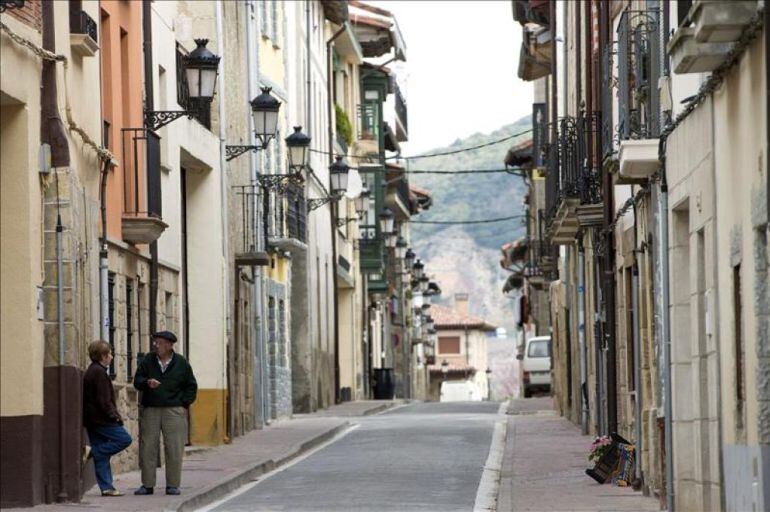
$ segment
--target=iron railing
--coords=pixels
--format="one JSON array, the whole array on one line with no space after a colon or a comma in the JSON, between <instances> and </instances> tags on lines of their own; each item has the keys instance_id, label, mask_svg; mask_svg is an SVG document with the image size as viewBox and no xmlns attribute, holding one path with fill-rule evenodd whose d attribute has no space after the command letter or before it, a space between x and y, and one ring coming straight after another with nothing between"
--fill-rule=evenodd
<instances>
[{"instance_id":1,"label":"iron railing","mask_svg":"<svg viewBox=\"0 0 770 512\"><path fill-rule=\"evenodd\" d=\"M76 4L71 2L70 14L69 12L70 33L75 34L83 34L87 35L96 43L98 43L98 31L96 22L84 11L79 9L73 8Z\"/></svg>"},{"instance_id":2,"label":"iron railing","mask_svg":"<svg viewBox=\"0 0 770 512\"><path fill-rule=\"evenodd\" d=\"M299 185L290 183L279 188L267 189L263 190L263 215L265 232L268 242L287 239L293 239L305 243L307 239L307 209L303 187Z\"/></svg>"},{"instance_id":3,"label":"iron railing","mask_svg":"<svg viewBox=\"0 0 770 512\"><path fill-rule=\"evenodd\" d=\"M601 51L601 69L602 83L604 86L600 88L601 112L601 151L602 159L606 159L612 155L614 149L613 116L613 108L612 65L612 49L611 45L605 45Z\"/></svg>"},{"instance_id":4,"label":"iron railing","mask_svg":"<svg viewBox=\"0 0 770 512\"><path fill-rule=\"evenodd\" d=\"M287 187L285 196L287 205L286 210L285 224L287 231L288 237L304 242L307 242L307 209L304 192L301 186L291 184Z\"/></svg>"},{"instance_id":5,"label":"iron railing","mask_svg":"<svg viewBox=\"0 0 770 512\"><path fill-rule=\"evenodd\" d=\"M578 192L581 204L597 204L602 202L602 191L601 174L597 164L598 159L596 158L597 152L595 151L598 127L598 113L586 114L582 112L577 118L578 138L578 144L582 151L580 163L580 174L578 184Z\"/></svg>"},{"instance_id":6,"label":"iron railing","mask_svg":"<svg viewBox=\"0 0 770 512\"><path fill-rule=\"evenodd\" d=\"M160 155L160 138L154 131L144 128L125 128L121 130L122 141L123 191L123 212L132 215L145 215L162 218L161 172ZM144 184L144 193L141 191ZM146 159L141 158L146 154Z\"/></svg>"},{"instance_id":7,"label":"iron railing","mask_svg":"<svg viewBox=\"0 0 770 512\"><path fill-rule=\"evenodd\" d=\"M233 187L236 196L238 212L237 220L240 221L239 234L235 239L236 244L235 251L236 255L241 254L252 254L262 251L264 246L262 234L259 228L260 208L260 201L261 191L259 186L251 184L249 185L238 185Z\"/></svg>"},{"instance_id":8,"label":"iron railing","mask_svg":"<svg viewBox=\"0 0 770 512\"><path fill-rule=\"evenodd\" d=\"M656 138L659 134L659 119L658 112L659 102L657 84L660 73L660 36L659 32L660 22L660 10L654 9L641 11L627 9L621 15L617 31L618 53L618 140Z\"/></svg>"},{"instance_id":9,"label":"iron railing","mask_svg":"<svg viewBox=\"0 0 770 512\"><path fill-rule=\"evenodd\" d=\"M398 119L404 130L405 134L408 134L408 116L407 105L405 100L397 84L396 83L395 90L395 109Z\"/></svg>"}]
</instances>

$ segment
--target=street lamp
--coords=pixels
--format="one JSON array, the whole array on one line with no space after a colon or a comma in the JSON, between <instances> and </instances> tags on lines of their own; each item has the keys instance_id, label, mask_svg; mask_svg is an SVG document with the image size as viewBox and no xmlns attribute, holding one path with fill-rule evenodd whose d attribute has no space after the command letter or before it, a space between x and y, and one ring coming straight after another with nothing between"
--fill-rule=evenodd
<instances>
[{"instance_id":1,"label":"street lamp","mask_svg":"<svg viewBox=\"0 0 770 512\"><path fill-rule=\"evenodd\" d=\"M424 265L421 260L417 259L413 266L413 274L415 278L415 279L419 279L423 276L424 266Z\"/></svg>"},{"instance_id":2,"label":"street lamp","mask_svg":"<svg viewBox=\"0 0 770 512\"><path fill-rule=\"evenodd\" d=\"M356 212L359 218L359 220L363 220L364 215L368 209L368 200L370 196L370 191L366 188L364 188L358 197L354 198L355 208Z\"/></svg>"},{"instance_id":3,"label":"street lamp","mask_svg":"<svg viewBox=\"0 0 770 512\"><path fill-rule=\"evenodd\" d=\"M207 100L211 100L214 95L220 57L214 54L205 47L209 39L194 39L197 47L188 55L183 58L184 69L187 80L188 90L189 97Z\"/></svg>"},{"instance_id":4,"label":"street lamp","mask_svg":"<svg viewBox=\"0 0 770 512\"><path fill-rule=\"evenodd\" d=\"M260 143L262 148L265 148L269 142L276 135L278 120L278 114L281 104L271 93L271 87L261 87L262 93L256 97L250 102L252 110L255 136Z\"/></svg>"},{"instance_id":5,"label":"street lamp","mask_svg":"<svg viewBox=\"0 0 770 512\"><path fill-rule=\"evenodd\" d=\"M344 161L342 156L335 156L335 162L330 167L330 172L332 191L332 195L343 195L347 189L350 168Z\"/></svg>"},{"instance_id":6,"label":"street lamp","mask_svg":"<svg viewBox=\"0 0 770 512\"><path fill-rule=\"evenodd\" d=\"M423 276L419 278L419 287L420 291L424 294L428 289L429 279L427 276L423 275Z\"/></svg>"},{"instance_id":7,"label":"street lamp","mask_svg":"<svg viewBox=\"0 0 770 512\"><path fill-rule=\"evenodd\" d=\"M395 232L390 232L388 233L384 233L385 239L385 246L388 248L396 248L397 240L397 236Z\"/></svg>"},{"instance_id":8,"label":"street lamp","mask_svg":"<svg viewBox=\"0 0 770 512\"><path fill-rule=\"evenodd\" d=\"M413 267L415 260L416 255L415 254L410 247L406 252L404 256L404 261L405 267L407 270Z\"/></svg>"},{"instance_id":9,"label":"street lamp","mask_svg":"<svg viewBox=\"0 0 770 512\"><path fill-rule=\"evenodd\" d=\"M431 331L435 330L434 327L435 327L435 323L433 318L431 317L433 316L428 315L425 319L425 324L428 330Z\"/></svg>"},{"instance_id":10,"label":"street lamp","mask_svg":"<svg viewBox=\"0 0 770 512\"><path fill-rule=\"evenodd\" d=\"M386 206L379 215L380 230L383 235L393 232L394 228L394 219L395 217L392 211Z\"/></svg>"},{"instance_id":11,"label":"street lamp","mask_svg":"<svg viewBox=\"0 0 770 512\"><path fill-rule=\"evenodd\" d=\"M187 83L188 97L193 100L199 100L202 104L207 106L212 100L216 84L217 71L220 57L206 49L207 39L195 39L197 47L188 55L183 58L184 76ZM175 120L184 116L191 118L199 113L199 110L158 111L152 110L144 110L144 123L147 129L155 131ZM182 80L180 75L177 80Z\"/></svg>"},{"instance_id":12,"label":"street lamp","mask_svg":"<svg viewBox=\"0 0 770 512\"><path fill-rule=\"evenodd\" d=\"M302 132L302 126L294 126L294 132L284 140L288 150L288 159L290 172L293 174L301 175L301 172L307 167L309 158L309 146L312 139Z\"/></svg>"},{"instance_id":13,"label":"street lamp","mask_svg":"<svg viewBox=\"0 0 770 512\"><path fill-rule=\"evenodd\" d=\"M448 360L444 359L441 364L441 371L443 376L443 380L447 380L446 379L449 369L449 365Z\"/></svg>"},{"instance_id":14,"label":"street lamp","mask_svg":"<svg viewBox=\"0 0 770 512\"><path fill-rule=\"evenodd\" d=\"M404 238L399 236L395 245L396 251L395 249L396 259L404 260L407 249L407 243Z\"/></svg>"}]
</instances>

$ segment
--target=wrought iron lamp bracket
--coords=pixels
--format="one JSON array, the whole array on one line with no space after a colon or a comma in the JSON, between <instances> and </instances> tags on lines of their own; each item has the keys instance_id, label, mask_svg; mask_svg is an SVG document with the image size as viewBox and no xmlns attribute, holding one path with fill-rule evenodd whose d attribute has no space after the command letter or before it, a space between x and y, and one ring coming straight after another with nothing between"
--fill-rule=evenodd
<instances>
[{"instance_id":1,"label":"wrought iron lamp bracket","mask_svg":"<svg viewBox=\"0 0 770 512\"><path fill-rule=\"evenodd\" d=\"M353 217L349 218L340 218L336 220L336 225L337 227L341 227L347 224L358 220L357 218Z\"/></svg>"},{"instance_id":2,"label":"wrought iron lamp bracket","mask_svg":"<svg viewBox=\"0 0 770 512\"><path fill-rule=\"evenodd\" d=\"M226 162L234 159L249 151L256 152L263 148L259 146L253 145L228 145L225 147L226 151Z\"/></svg>"},{"instance_id":3,"label":"wrought iron lamp bracket","mask_svg":"<svg viewBox=\"0 0 770 512\"><path fill-rule=\"evenodd\" d=\"M307 200L307 207L308 211L312 211L319 208L324 205L334 201L337 201L342 197L338 195L331 195L333 196L328 196L320 198L311 198Z\"/></svg>"},{"instance_id":4,"label":"wrought iron lamp bracket","mask_svg":"<svg viewBox=\"0 0 770 512\"><path fill-rule=\"evenodd\" d=\"M293 174L283 175L276 175L266 174L257 176L257 180L262 187L266 189L274 189L280 192L284 191L289 184L292 183L298 185L302 184L302 179L300 175L296 173Z\"/></svg>"},{"instance_id":5,"label":"wrought iron lamp bracket","mask_svg":"<svg viewBox=\"0 0 770 512\"><path fill-rule=\"evenodd\" d=\"M181 111L144 111L144 118L145 126L154 132L177 119L185 116L192 119L196 113L195 111L190 111L185 110Z\"/></svg>"}]
</instances>

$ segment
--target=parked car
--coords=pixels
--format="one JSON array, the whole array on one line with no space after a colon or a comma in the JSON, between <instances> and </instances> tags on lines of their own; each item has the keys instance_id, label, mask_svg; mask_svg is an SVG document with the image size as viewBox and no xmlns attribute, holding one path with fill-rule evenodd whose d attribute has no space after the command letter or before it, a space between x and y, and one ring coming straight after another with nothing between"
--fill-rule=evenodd
<instances>
[{"instance_id":1,"label":"parked car","mask_svg":"<svg viewBox=\"0 0 770 512\"><path fill-rule=\"evenodd\" d=\"M533 392L538 391L550 392L551 388L551 336L539 336L528 339L526 343L524 353L517 356L518 359L522 360L522 383L523 393L525 398L531 397Z\"/></svg>"},{"instance_id":2,"label":"parked car","mask_svg":"<svg viewBox=\"0 0 770 512\"><path fill-rule=\"evenodd\" d=\"M474 401L482 401L481 393L476 384L468 380L456 381L446 381L442 382L440 392L440 402Z\"/></svg>"}]
</instances>

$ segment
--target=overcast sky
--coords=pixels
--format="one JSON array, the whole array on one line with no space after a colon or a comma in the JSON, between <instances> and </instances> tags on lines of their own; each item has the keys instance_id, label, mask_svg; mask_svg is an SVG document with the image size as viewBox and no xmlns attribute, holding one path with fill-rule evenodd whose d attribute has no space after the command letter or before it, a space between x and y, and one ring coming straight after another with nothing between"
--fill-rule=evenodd
<instances>
[{"instance_id":1,"label":"overcast sky","mask_svg":"<svg viewBox=\"0 0 770 512\"><path fill-rule=\"evenodd\" d=\"M513 20L510 0L482 1L457 0L425 1L377 0L370 3L392 11L397 19L407 47L407 60L406 95L408 99L409 142L401 145L406 156L447 144L477 132L489 132L531 113L532 85L517 78L517 70L522 28Z\"/></svg>"}]
</instances>

